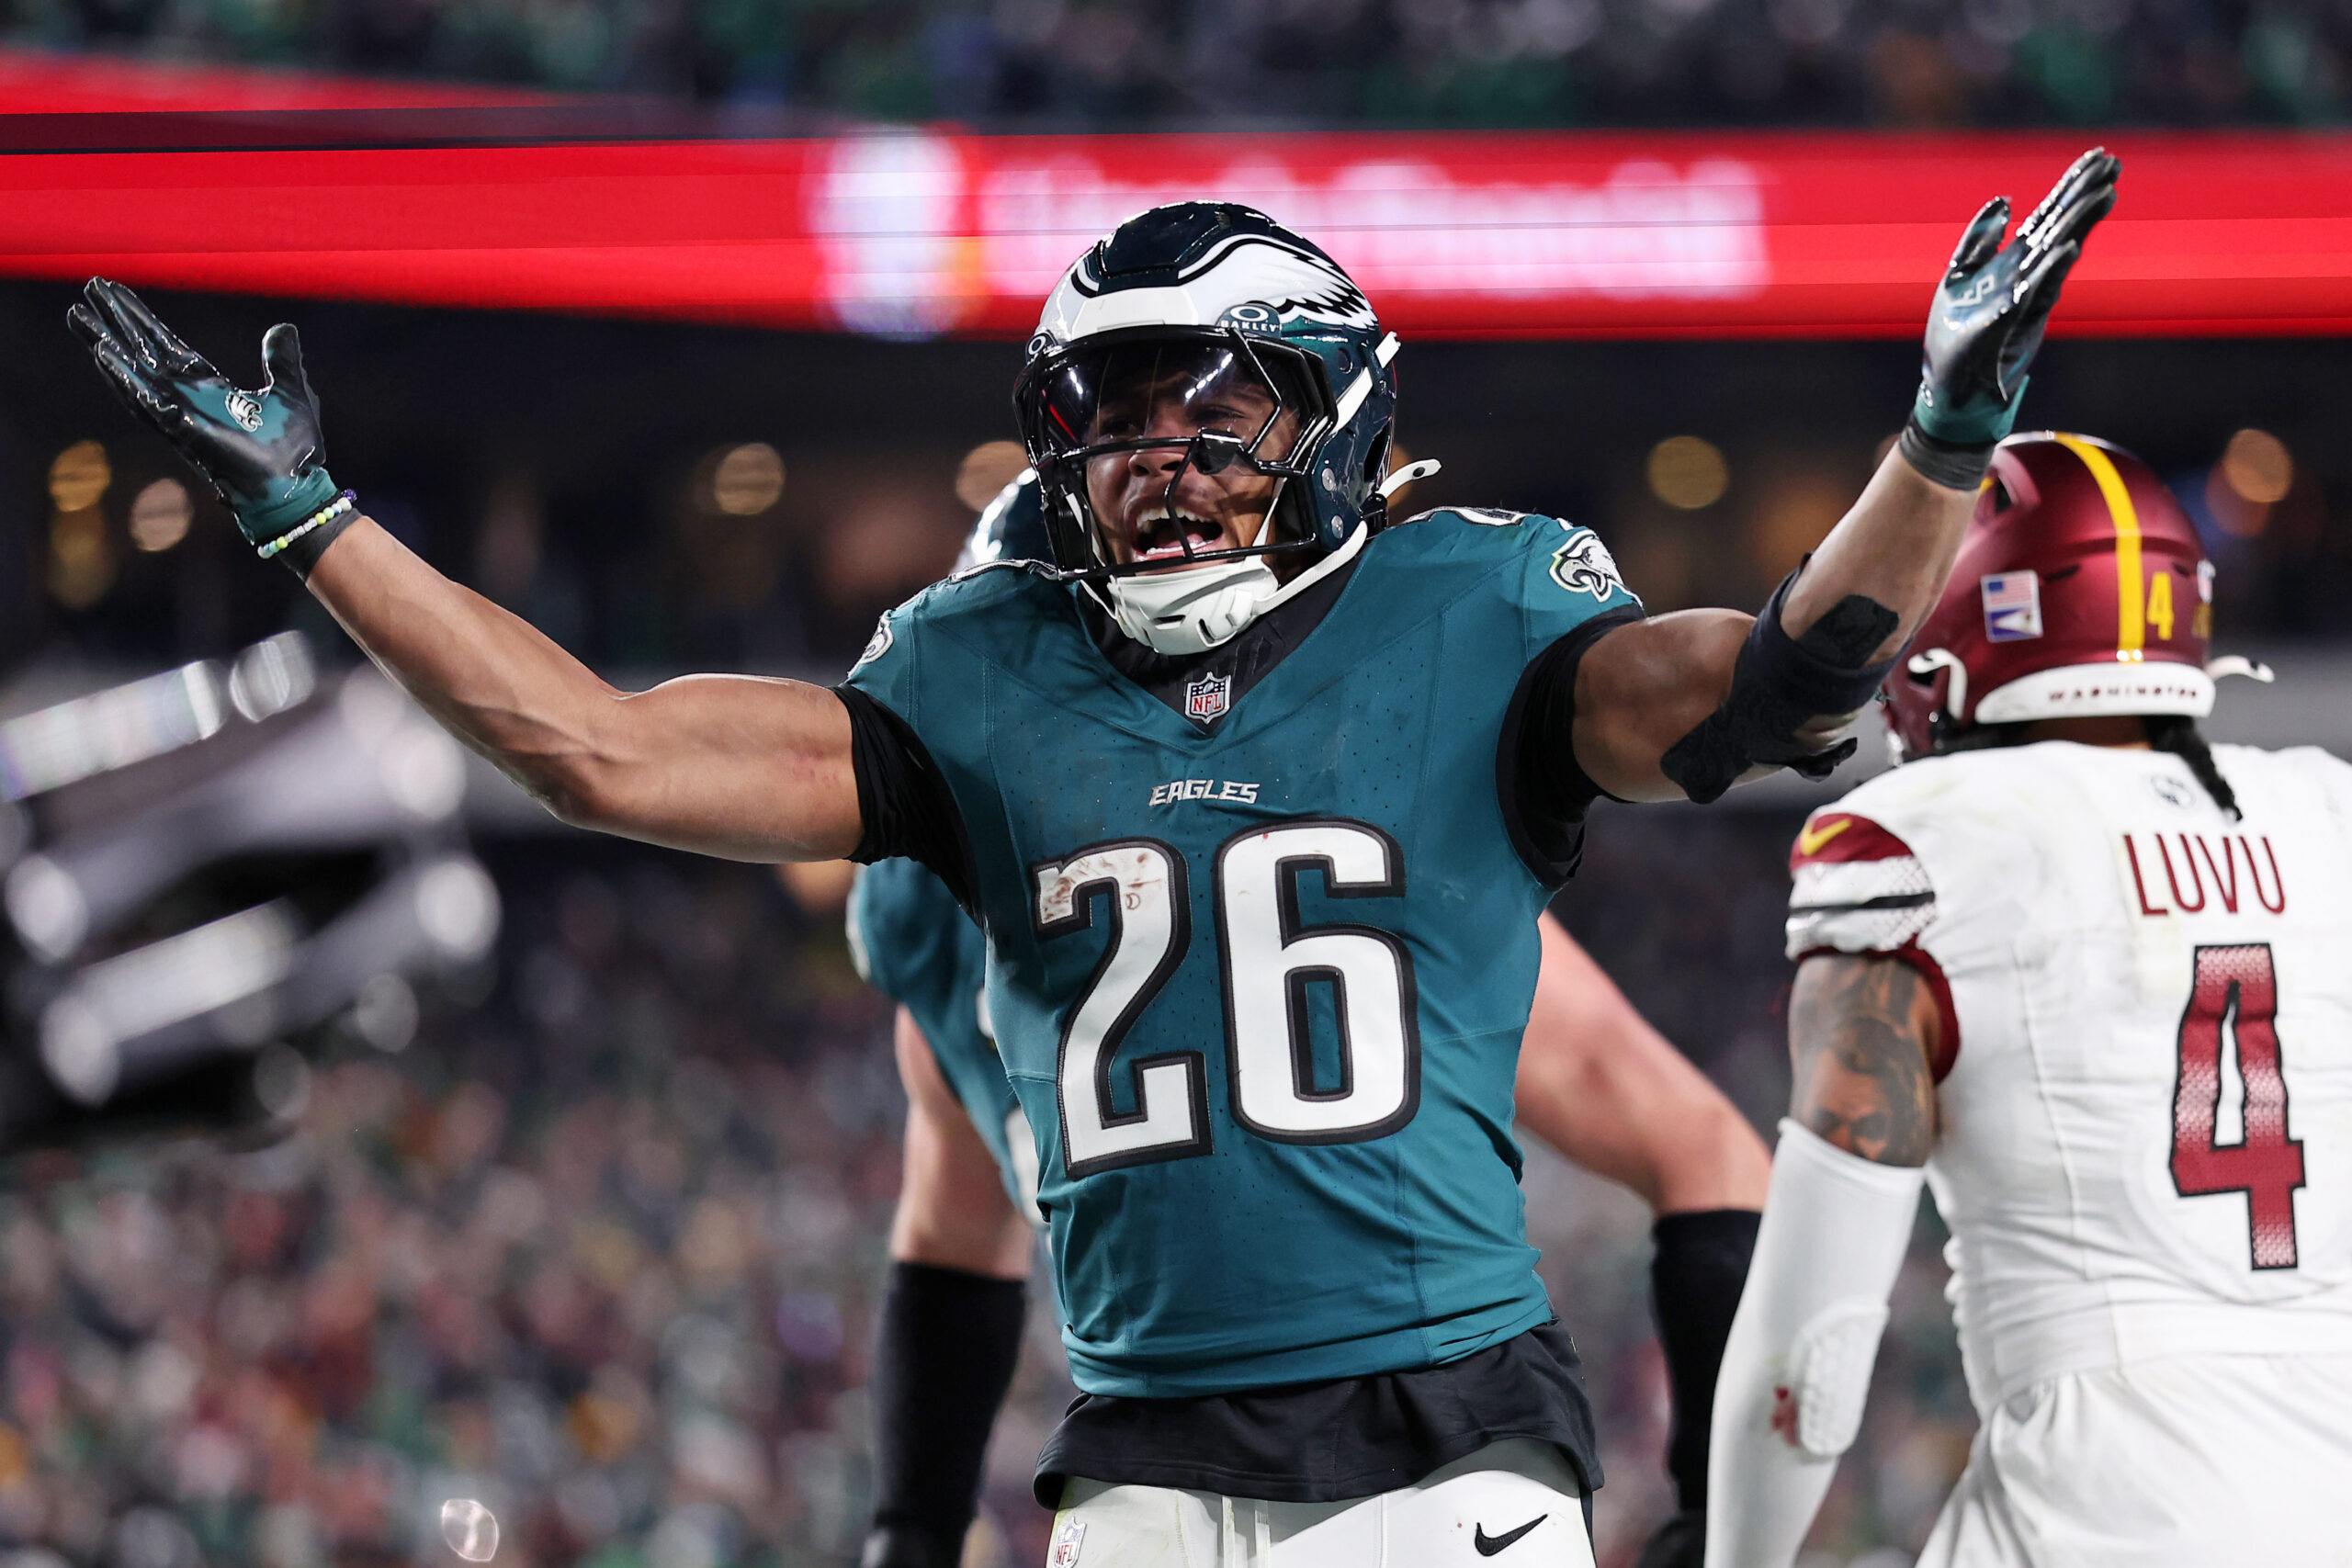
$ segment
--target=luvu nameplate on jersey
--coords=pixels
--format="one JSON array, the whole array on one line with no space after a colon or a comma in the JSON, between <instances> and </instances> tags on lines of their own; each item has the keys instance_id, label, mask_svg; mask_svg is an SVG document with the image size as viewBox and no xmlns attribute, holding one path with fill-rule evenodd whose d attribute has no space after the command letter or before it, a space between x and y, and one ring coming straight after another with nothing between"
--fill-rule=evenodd
<instances>
[{"instance_id":1,"label":"luvu nameplate on jersey","mask_svg":"<svg viewBox=\"0 0 2352 1568\"><path fill-rule=\"evenodd\" d=\"M2269 837L2195 832L2126 832L2121 840L2139 914L2150 917L2199 914L2211 908L2214 913L2236 914L2257 905L2273 915L2286 912L2288 894Z\"/></svg>"}]
</instances>

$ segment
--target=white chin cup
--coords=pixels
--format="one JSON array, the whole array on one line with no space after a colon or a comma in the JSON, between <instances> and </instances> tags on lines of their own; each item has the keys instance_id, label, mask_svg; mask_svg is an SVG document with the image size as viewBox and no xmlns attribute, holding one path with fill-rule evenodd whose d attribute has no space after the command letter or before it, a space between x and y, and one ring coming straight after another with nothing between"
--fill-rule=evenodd
<instances>
[{"instance_id":1,"label":"white chin cup","mask_svg":"<svg viewBox=\"0 0 2352 1568\"><path fill-rule=\"evenodd\" d=\"M1262 557L1251 558L1111 579L1105 585L1110 610L1123 633L1164 655L1190 655L1218 647L1243 630L1281 590L1281 584Z\"/></svg>"},{"instance_id":2,"label":"white chin cup","mask_svg":"<svg viewBox=\"0 0 2352 1568\"><path fill-rule=\"evenodd\" d=\"M1261 557L1109 580L1107 606L1123 632L1163 655L1200 653L1231 639L1260 615L1334 572L1363 550L1370 532L1360 527L1340 547L1283 585Z\"/></svg>"}]
</instances>

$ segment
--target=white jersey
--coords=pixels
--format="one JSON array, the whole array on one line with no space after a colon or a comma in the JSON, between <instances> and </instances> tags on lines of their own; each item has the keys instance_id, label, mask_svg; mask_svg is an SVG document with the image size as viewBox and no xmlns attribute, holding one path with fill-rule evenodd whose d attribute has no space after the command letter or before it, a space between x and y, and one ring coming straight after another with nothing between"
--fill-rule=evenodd
<instances>
[{"instance_id":1,"label":"white jersey","mask_svg":"<svg viewBox=\"0 0 2352 1568\"><path fill-rule=\"evenodd\" d=\"M2352 1355L2352 767L2317 750L2214 749L2244 814L2230 820L2172 754L2049 742L1928 760L1880 775L1808 821L1794 855L1789 952L1896 953L1936 982L1957 1047L1939 1089L1939 1127L1928 1178L1951 1233L1951 1292L1970 1389L1981 1416L2053 1376L2132 1367L2178 1355Z\"/></svg>"}]
</instances>

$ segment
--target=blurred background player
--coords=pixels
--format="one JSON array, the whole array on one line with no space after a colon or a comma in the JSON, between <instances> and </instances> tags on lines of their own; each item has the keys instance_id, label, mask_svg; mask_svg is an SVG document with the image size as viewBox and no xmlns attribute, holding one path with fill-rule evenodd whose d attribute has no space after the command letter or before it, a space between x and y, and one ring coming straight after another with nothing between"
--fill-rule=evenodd
<instances>
[{"instance_id":1,"label":"blurred background player","mask_svg":"<svg viewBox=\"0 0 2352 1568\"><path fill-rule=\"evenodd\" d=\"M1036 1145L998 1054L985 1004L986 939L937 875L910 859L888 859L860 868L850 897L847 931L860 976L896 1004L892 1044L908 1106L901 1188L890 1231L890 1267L876 1326L873 1368L876 1477L874 1520L862 1551L862 1568L924 1568L959 1563L977 1506L988 1439L1019 1359L1027 1281L1038 1239ZM1046 548L1034 474L1023 473L985 507L956 566L960 570L987 560L1034 558Z\"/></svg>"},{"instance_id":2,"label":"blurred background player","mask_svg":"<svg viewBox=\"0 0 2352 1568\"><path fill-rule=\"evenodd\" d=\"M224 660L200 660L0 724L0 828L7 874L0 946L0 1156L64 1145L107 1148L165 1134L214 1133L252 1147L291 1132L309 1097L310 1057L338 1038L400 1050L417 1026L420 990L480 966L499 929L499 895L468 849L458 813L466 779L459 751L370 670L320 678L305 637L289 631Z\"/></svg>"},{"instance_id":3,"label":"blurred background player","mask_svg":"<svg viewBox=\"0 0 2352 1568\"><path fill-rule=\"evenodd\" d=\"M935 874L902 858L862 868L851 897L848 930L862 976L898 1003L894 1043L909 1106L903 1174L875 1359L876 1508L863 1568L928 1568L957 1562L974 1511L989 1430L1016 1367L1036 1217L1035 1147L990 1036L983 991L986 941ZM1637 1191L1657 1215L1653 1296L1675 1409L1668 1461L1681 1506L1642 1559L1645 1565L1696 1561L1703 1528L1708 1408L1770 1168L1762 1142L1728 1100L1645 1021L1550 914L1541 918L1543 963L1520 1059L1516 1104L1521 1124L1566 1156ZM958 564L1035 558L1047 549L1034 474L1023 476L985 510Z\"/></svg>"},{"instance_id":4,"label":"blurred background player","mask_svg":"<svg viewBox=\"0 0 2352 1568\"><path fill-rule=\"evenodd\" d=\"M290 326L267 335L268 386L238 390L121 288L95 279L72 319L117 390L214 479L264 558L280 557L435 716L576 824L746 860L922 857L987 919L991 1019L1041 1140L1041 1179L1081 1398L1039 1460L1039 1498L1062 1501L1057 1553L1182 1551L1204 1561L1359 1561L1371 1536L1399 1560L1457 1556L1474 1515L1482 1558L1529 1537L1529 1559L1589 1562L1589 1496L1598 1479L1589 1404L1526 1246L1515 1152L1501 1134L1539 950L1527 927L1574 861L1583 811L1596 795L1710 801L1755 769L1825 773L1852 749L1838 736L1935 594L1990 446L2007 429L2078 242L2113 204L2117 161L2097 151L2076 161L2005 249L2006 203L1978 213L1936 290L1913 417L1851 511L1756 618L1723 612L1645 619L1593 535L1539 518L1456 510L1379 536L1396 341L1328 256L1250 209L1182 203L1130 220L1079 260L1050 300L1016 394L1063 576L1001 563L950 581L885 619L846 685L699 678L625 696L520 620L446 580L362 514L320 466L317 413ZM1307 919L1305 873L1329 900L1372 899L1389 927ZM1151 783L1171 767L1225 773L1218 808ZM1217 957L1191 964L1193 879L1211 901ZM1199 1050L1224 1010L1227 1060ZM1370 741L1421 740L1409 765ZM1269 694L1222 729L1216 722L1252 690ZM1429 851L1408 880L1399 834Z\"/></svg>"},{"instance_id":5,"label":"blurred background player","mask_svg":"<svg viewBox=\"0 0 2352 1568\"><path fill-rule=\"evenodd\" d=\"M1948 592L1886 686L1888 721L1908 762L1813 816L1795 844L1787 947L1800 964L1789 1029L1796 1080L1754 1264L1717 1392L1707 1561L1718 1568L1779 1568L1793 1560L1839 1455L1852 1440L1923 1178L1951 1231L1951 1295L1980 1430L1921 1563L2320 1564L2342 1554L2339 1490L2352 1456L2352 767L2318 749L2209 748L2197 731L2221 673L2260 673L2240 659L2208 662L2213 573L2188 518L2143 463L2096 438L2037 434L1999 447Z\"/></svg>"}]
</instances>

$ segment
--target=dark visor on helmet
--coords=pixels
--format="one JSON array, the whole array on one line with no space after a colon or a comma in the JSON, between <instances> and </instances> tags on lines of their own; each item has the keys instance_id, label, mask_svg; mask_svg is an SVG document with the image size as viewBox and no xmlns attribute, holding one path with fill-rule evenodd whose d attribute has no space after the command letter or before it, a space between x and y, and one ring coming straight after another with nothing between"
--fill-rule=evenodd
<instances>
[{"instance_id":1,"label":"dark visor on helmet","mask_svg":"<svg viewBox=\"0 0 2352 1568\"><path fill-rule=\"evenodd\" d=\"M1110 344L1073 354L1049 372L1040 390L1042 435L1056 452L1091 457L1149 448L1191 448L1193 468L1216 474L1239 462L1262 470L1280 471L1303 434L1305 409L1245 342L1159 339Z\"/></svg>"}]
</instances>

